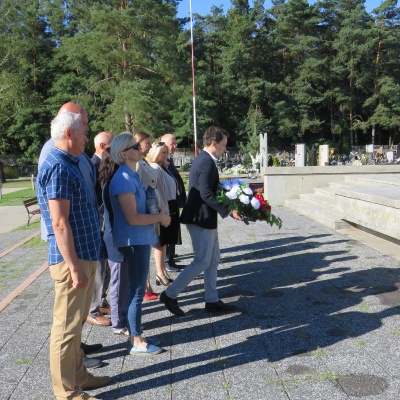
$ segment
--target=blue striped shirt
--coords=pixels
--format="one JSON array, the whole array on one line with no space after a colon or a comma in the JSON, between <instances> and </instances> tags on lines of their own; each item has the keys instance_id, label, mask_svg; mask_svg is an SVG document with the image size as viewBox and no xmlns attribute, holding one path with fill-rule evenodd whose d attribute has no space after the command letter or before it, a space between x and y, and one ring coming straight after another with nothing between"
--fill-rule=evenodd
<instances>
[{"instance_id":1,"label":"blue striped shirt","mask_svg":"<svg viewBox=\"0 0 400 400\"><path fill-rule=\"evenodd\" d=\"M48 232L48 261L49 265L56 264L64 260L57 245L48 206L48 201L52 199L65 199L70 201L69 223L71 227L76 253L79 259L97 261L100 256L100 230L97 206L86 184L78 167L79 159L54 146L41 165L37 179L37 196L42 216Z\"/></svg>"}]
</instances>

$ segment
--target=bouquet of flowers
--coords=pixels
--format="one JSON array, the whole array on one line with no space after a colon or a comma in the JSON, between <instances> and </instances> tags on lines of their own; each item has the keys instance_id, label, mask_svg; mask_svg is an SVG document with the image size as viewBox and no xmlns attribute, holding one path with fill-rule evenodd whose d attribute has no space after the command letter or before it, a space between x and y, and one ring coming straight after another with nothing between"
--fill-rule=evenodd
<instances>
[{"instance_id":1,"label":"bouquet of flowers","mask_svg":"<svg viewBox=\"0 0 400 400\"><path fill-rule=\"evenodd\" d=\"M245 167L243 165L239 164L223 171L226 174L244 174L247 172Z\"/></svg>"},{"instance_id":2,"label":"bouquet of flowers","mask_svg":"<svg viewBox=\"0 0 400 400\"><path fill-rule=\"evenodd\" d=\"M218 202L229 207L230 210L237 210L242 217L245 223L247 224L251 221L263 220L270 224L270 226L277 225L280 229L282 225L282 220L271 213L271 207L268 202L264 199L263 192L263 188L258 189L254 189L249 185L239 179L235 178L236 179L221 181L217 196Z\"/></svg>"}]
</instances>

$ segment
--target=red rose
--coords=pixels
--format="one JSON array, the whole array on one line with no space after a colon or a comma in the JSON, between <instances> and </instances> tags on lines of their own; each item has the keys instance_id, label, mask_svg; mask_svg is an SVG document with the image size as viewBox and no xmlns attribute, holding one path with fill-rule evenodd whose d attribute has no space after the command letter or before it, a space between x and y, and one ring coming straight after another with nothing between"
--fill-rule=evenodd
<instances>
[{"instance_id":1,"label":"red rose","mask_svg":"<svg viewBox=\"0 0 400 400\"><path fill-rule=\"evenodd\" d=\"M256 199L260 201L260 203L265 202L264 198L263 197L263 196L258 193L255 194Z\"/></svg>"}]
</instances>

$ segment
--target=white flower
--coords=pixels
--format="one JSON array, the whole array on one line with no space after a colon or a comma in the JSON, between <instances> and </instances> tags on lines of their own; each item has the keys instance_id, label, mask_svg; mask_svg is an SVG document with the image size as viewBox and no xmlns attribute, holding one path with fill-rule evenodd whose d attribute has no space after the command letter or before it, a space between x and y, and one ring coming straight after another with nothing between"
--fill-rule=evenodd
<instances>
[{"instance_id":1,"label":"white flower","mask_svg":"<svg viewBox=\"0 0 400 400\"><path fill-rule=\"evenodd\" d=\"M243 194L242 193L239 197L239 199L243 204L247 204L246 205L250 203L250 201L249 197Z\"/></svg>"},{"instance_id":2,"label":"white flower","mask_svg":"<svg viewBox=\"0 0 400 400\"><path fill-rule=\"evenodd\" d=\"M249 187L247 186L243 188L243 192L247 195L252 195L253 193L252 189Z\"/></svg>"},{"instance_id":3,"label":"white flower","mask_svg":"<svg viewBox=\"0 0 400 400\"><path fill-rule=\"evenodd\" d=\"M221 181L220 183L223 188L223 189L228 191L231 190L232 186L230 181Z\"/></svg>"},{"instance_id":4,"label":"white flower","mask_svg":"<svg viewBox=\"0 0 400 400\"><path fill-rule=\"evenodd\" d=\"M237 191L233 189L229 190L231 191L226 192L226 196L230 199L233 200L237 199L238 195Z\"/></svg>"},{"instance_id":5,"label":"white flower","mask_svg":"<svg viewBox=\"0 0 400 400\"><path fill-rule=\"evenodd\" d=\"M238 196L242 194L242 191L240 187L236 184L235 183L227 193L226 191L226 195L229 199L234 200L238 198Z\"/></svg>"},{"instance_id":6,"label":"white flower","mask_svg":"<svg viewBox=\"0 0 400 400\"><path fill-rule=\"evenodd\" d=\"M258 209L259 209L261 204L259 200L255 197L253 197L251 201L251 206L252 204L253 208L257 210Z\"/></svg>"}]
</instances>

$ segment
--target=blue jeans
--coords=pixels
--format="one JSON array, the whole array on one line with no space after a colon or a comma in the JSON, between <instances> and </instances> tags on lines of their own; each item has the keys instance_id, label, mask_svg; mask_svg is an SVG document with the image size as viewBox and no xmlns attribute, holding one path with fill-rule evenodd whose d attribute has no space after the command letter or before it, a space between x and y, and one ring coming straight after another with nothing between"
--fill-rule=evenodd
<instances>
[{"instance_id":1,"label":"blue jeans","mask_svg":"<svg viewBox=\"0 0 400 400\"><path fill-rule=\"evenodd\" d=\"M120 247L118 249L125 258L127 264L129 288L127 299L127 306L128 328L131 336L140 336L142 333L141 328L142 306L143 298L145 293L147 277L149 272L150 252L150 245L134 245L136 246Z\"/></svg>"}]
</instances>

